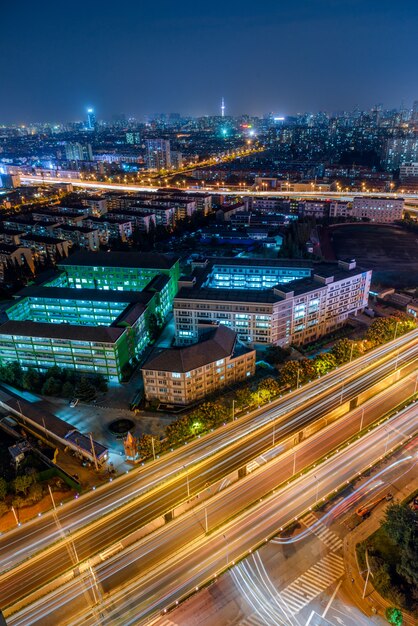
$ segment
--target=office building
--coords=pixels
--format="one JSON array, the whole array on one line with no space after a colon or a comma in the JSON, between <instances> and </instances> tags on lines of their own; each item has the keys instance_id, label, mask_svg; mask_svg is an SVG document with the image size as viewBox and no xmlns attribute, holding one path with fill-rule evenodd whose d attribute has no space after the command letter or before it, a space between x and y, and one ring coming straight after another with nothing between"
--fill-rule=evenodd
<instances>
[{"instance_id":1,"label":"office building","mask_svg":"<svg viewBox=\"0 0 418 626\"><path fill-rule=\"evenodd\" d=\"M372 271L357 270L355 261L340 261L336 263L323 263L313 264L306 261L272 261L241 259L215 259L196 267L194 276L184 282L180 282L180 289L174 300L174 314L177 346L197 342L199 335L199 330L202 326L216 322L226 325L237 333L240 340L249 345L275 345L286 346L311 342L346 323L348 317L362 311L367 304Z\"/></svg>"},{"instance_id":2,"label":"office building","mask_svg":"<svg viewBox=\"0 0 418 626\"><path fill-rule=\"evenodd\" d=\"M151 170L167 170L171 168L170 141L162 139L146 139L146 158L147 168Z\"/></svg>"},{"instance_id":3,"label":"office building","mask_svg":"<svg viewBox=\"0 0 418 626\"><path fill-rule=\"evenodd\" d=\"M403 198L394 198L390 197L386 198L382 197L356 197L353 199L352 210L352 216L358 219L367 219L372 222L381 223L389 223L402 219L404 207L404 202Z\"/></svg>"},{"instance_id":4,"label":"office building","mask_svg":"<svg viewBox=\"0 0 418 626\"><path fill-rule=\"evenodd\" d=\"M186 405L196 402L226 386L245 380L255 373L256 350L246 348L238 342L236 333L224 326L220 325L207 329L199 342L193 345L180 348L173 348L157 352L151 355L142 367L145 396L147 401L165 404Z\"/></svg>"},{"instance_id":5,"label":"office building","mask_svg":"<svg viewBox=\"0 0 418 626\"><path fill-rule=\"evenodd\" d=\"M17 294L16 302L6 309L7 321L0 325L0 363L4 365L12 361L18 361L24 370L31 366L43 371L55 365L87 373L99 372L111 380L122 380L125 367L135 364L154 334L156 324L162 323L171 309L178 278L178 260L166 258L161 255L146 255L123 253L78 253L57 265L62 271L42 286L28 287Z\"/></svg>"},{"instance_id":6,"label":"office building","mask_svg":"<svg viewBox=\"0 0 418 626\"><path fill-rule=\"evenodd\" d=\"M151 280L160 275L166 276L168 280L168 286L169 308L176 293L180 274L179 269L179 261L177 257L155 253L117 252L99 252L95 253L83 252L77 252L58 264L58 268L63 274L68 287L123 291L140 291L146 287Z\"/></svg>"}]
</instances>

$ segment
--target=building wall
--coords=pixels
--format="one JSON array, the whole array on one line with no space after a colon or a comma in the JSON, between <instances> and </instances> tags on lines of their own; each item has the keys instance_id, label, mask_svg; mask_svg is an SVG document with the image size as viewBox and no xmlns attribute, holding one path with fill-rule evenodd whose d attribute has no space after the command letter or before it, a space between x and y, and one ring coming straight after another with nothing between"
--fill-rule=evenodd
<instances>
[{"instance_id":1,"label":"building wall","mask_svg":"<svg viewBox=\"0 0 418 626\"><path fill-rule=\"evenodd\" d=\"M100 343L89 341L79 341L38 337L33 337L4 335L0 333L0 363L5 364L12 361L18 361L23 369L34 367L42 372L55 365L61 367L74 369L80 373L100 373L110 380L121 380L121 370L124 364L119 353L118 345L110 343Z\"/></svg>"},{"instance_id":2,"label":"building wall","mask_svg":"<svg viewBox=\"0 0 418 626\"><path fill-rule=\"evenodd\" d=\"M365 218L369 219L374 222L385 223L393 222L402 218L404 205L404 199L355 197L353 203L352 215L358 219Z\"/></svg>"},{"instance_id":3,"label":"building wall","mask_svg":"<svg viewBox=\"0 0 418 626\"><path fill-rule=\"evenodd\" d=\"M150 370L143 370L145 396L148 401L157 401L163 403L185 405L195 402L223 387L244 380L255 373L255 351L251 351L233 358L229 357L205 365L189 372L182 373Z\"/></svg>"},{"instance_id":4,"label":"building wall","mask_svg":"<svg viewBox=\"0 0 418 626\"><path fill-rule=\"evenodd\" d=\"M280 345L285 346L291 343L301 344L310 342L344 324L350 314L355 314L366 306L370 287L371 271L344 278L325 285L318 282L312 285L312 289L300 295L286 294L285 299L279 299L275 302L257 302L201 299L192 297L183 299L177 297L174 301L174 316L176 331L176 345L185 345L197 341L200 324L215 321L224 324L236 332L240 340L249 345Z\"/></svg>"}]
</instances>

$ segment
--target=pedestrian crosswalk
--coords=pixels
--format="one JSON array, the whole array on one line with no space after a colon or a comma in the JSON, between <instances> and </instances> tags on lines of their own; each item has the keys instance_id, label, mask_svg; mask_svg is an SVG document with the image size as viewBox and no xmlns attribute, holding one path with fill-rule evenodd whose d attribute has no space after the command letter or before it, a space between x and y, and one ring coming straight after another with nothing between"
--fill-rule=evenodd
<instances>
[{"instance_id":1,"label":"pedestrian crosswalk","mask_svg":"<svg viewBox=\"0 0 418 626\"><path fill-rule=\"evenodd\" d=\"M301 522L315 535L331 550L336 551L342 549L343 545L342 541L335 533L331 531L319 520L316 517L313 513L309 513L302 518Z\"/></svg>"},{"instance_id":2,"label":"pedestrian crosswalk","mask_svg":"<svg viewBox=\"0 0 418 626\"><path fill-rule=\"evenodd\" d=\"M291 613L295 615L311 602L317 596L333 583L343 576L344 572L344 563L341 557L331 552L294 581L290 585L280 592L281 598Z\"/></svg>"}]
</instances>

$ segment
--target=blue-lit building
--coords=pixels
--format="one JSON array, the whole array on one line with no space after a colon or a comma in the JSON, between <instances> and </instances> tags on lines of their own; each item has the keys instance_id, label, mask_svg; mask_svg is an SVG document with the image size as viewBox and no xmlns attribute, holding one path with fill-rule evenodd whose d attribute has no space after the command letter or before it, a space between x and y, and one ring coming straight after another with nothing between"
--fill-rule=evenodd
<instances>
[{"instance_id":1,"label":"blue-lit building","mask_svg":"<svg viewBox=\"0 0 418 626\"><path fill-rule=\"evenodd\" d=\"M367 306L372 271L357 270L355 260L332 263L313 263L308 261L229 259L223 259L194 263L195 275L180 282L180 289L174 301L174 311L177 346L197 342L201 328L214 322L223 324L236 332L240 340L250 346L303 344L311 342L345 324L349 315L355 315Z\"/></svg>"}]
</instances>

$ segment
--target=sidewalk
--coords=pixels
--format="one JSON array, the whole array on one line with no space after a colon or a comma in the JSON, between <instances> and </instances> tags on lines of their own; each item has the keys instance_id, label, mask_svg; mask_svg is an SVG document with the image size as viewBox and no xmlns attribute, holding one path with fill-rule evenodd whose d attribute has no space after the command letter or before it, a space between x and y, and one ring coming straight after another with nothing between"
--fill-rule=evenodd
<instances>
[{"instance_id":1,"label":"sidewalk","mask_svg":"<svg viewBox=\"0 0 418 626\"><path fill-rule=\"evenodd\" d=\"M356 555L356 545L364 541L380 527L380 522L384 516L385 506L379 509L374 511L372 515L347 534L344 543L343 551L347 575L343 585L345 592L358 607L377 624L388 624L384 617L386 608L393 605L378 594L372 585L371 577L367 586L366 596L363 600L363 595L365 580L359 571ZM395 486L398 481L394 480L395 484L391 484L391 491L394 491L394 496L397 501L401 501L407 497L416 489L417 483L416 479L411 479L405 484L398 488ZM403 611L403 624L406 626L416 626L416 620Z\"/></svg>"}]
</instances>

